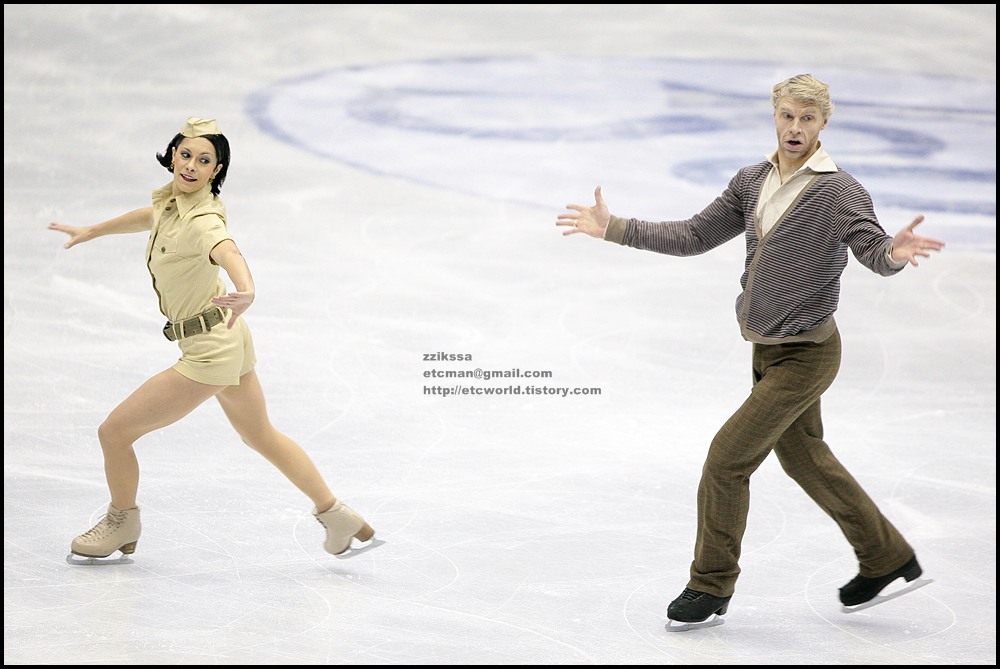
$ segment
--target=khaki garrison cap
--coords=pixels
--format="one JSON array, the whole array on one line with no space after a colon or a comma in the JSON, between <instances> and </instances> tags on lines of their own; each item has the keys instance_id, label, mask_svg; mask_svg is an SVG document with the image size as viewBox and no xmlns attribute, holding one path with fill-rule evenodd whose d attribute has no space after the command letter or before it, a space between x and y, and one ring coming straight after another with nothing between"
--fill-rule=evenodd
<instances>
[{"instance_id":1,"label":"khaki garrison cap","mask_svg":"<svg viewBox=\"0 0 1000 669\"><path fill-rule=\"evenodd\" d=\"M184 126L181 131L181 134L186 137L198 137L208 135L221 134L215 119L209 119L194 117L193 116L188 118Z\"/></svg>"}]
</instances>

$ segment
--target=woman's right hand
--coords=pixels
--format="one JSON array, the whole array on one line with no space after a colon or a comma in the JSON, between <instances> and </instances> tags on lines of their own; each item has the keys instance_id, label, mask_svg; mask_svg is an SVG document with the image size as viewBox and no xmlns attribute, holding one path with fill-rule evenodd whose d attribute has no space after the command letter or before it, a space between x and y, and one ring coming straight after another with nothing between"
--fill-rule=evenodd
<instances>
[{"instance_id":1,"label":"woman's right hand","mask_svg":"<svg viewBox=\"0 0 1000 669\"><path fill-rule=\"evenodd\" d=\"M64 245L64 248L68 249L77 244L91 239L91 229L88 227L76 227L63 225L58 223L53 222L48 225L48 229L66 233L71 237Z\"/></svg>"}]
</instances>

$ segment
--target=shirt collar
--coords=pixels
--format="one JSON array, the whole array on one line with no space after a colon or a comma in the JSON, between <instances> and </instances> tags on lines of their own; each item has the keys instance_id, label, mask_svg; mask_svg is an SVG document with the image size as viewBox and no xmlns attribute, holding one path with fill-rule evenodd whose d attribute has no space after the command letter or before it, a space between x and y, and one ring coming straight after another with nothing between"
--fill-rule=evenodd
<instances>
[{"instance_id":1,"label":"shirt collar","mask_svg":"<svg viewBox=\"0 0 1000 669\"><path fill-rule=\"evenodd\" d=\"M816 151L796 173L800 173L806 170L810 170L816 173L831 172L835 172L839 169L831 157L820 142ZM776 169L778 166L778 151L776 150L769 155L765 155L765 159L769 161Z\"/></svg>"},{"instance_id":2,"label":"shirt collar","mask_svg":"<svg viewBox=\"0 0 1000 669\"><path fill-rule=\"evenodd\" d=\"M214 196L211 192L211 187L205 187L193 193L178 193L176 196L173 194L172 181L164 186L154 191L154 200L164 201L168 201L172 198L176 199L178 215L182 217L186 216L190 211L199 206L209 202Z\"/></svg>"}]
</instances>

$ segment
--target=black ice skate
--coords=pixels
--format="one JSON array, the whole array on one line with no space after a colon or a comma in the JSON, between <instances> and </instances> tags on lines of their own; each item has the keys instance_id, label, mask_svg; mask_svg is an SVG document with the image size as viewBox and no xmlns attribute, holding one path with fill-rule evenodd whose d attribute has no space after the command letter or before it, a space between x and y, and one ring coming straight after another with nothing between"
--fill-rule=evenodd
<instances>
[{"instance_id":1,"label":"black ice skate","mask_svg":"<svg viewBox=\"0 0 1000 669\"><path fill-rule=\"evenodd\" d=\"M865 609L883 603L931 583L932 579L919 579L923 572L915 556L898 569L886 575L879 577L864 577L859 574L839 590L840 600L844 606L842 610L847 613ZM902 578L910 585L888 594L880 594L887 586L898 578Z\"/></svg>"},{"instance_id":2,"label":"black ice skate","mask_svg":"<svg viewBox=\"0 0 1000 669\"><path fill-rule=\"evenodd\" d=\"M719 597L687 588L685 588L681 595L668 606L667 612L668 622L666 626L667 630L676 632L716 626L725 623L721 616L726 613L731 596Z\"/></svg>"}]
</instances>

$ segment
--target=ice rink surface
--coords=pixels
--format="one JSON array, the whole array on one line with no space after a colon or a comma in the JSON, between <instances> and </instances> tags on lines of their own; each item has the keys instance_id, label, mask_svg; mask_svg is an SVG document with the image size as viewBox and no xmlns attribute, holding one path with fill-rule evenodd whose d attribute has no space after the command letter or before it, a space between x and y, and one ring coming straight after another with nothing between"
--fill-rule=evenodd
<instances>
[{"instance_id":1,"label":"ice rink surface","mask_svg":"<svg viewBox=\"0 0 1000 669\"><path fill-rule=\"evenodd\" d=\"M996 5L10 5L4 6L4 664L919 664L996 665ZM836 595L858 566L840 531L769 458L752 479L752 504L736 593L723 626L678 635L664 631L665 607L685 586L694 537L696 487L708 443L750 390L750 345L741 339L733 312L743 260L742 239L694 258L673 258L561 233L554 220L568 203L590 204L599 184L613 213L659 220L689 217L722 191L733 172L775 148L769 96L772 84L804 71L830 82L836 109L822 140L836 161L870 189L883 225L891 234L924 213L923 233L948 242L945 251L886 280L850 259L837 318L845 345L841 374L823 399L827 442L916 549L931 585L868 611L843 614ZM65 561L70 541L99 518L108 502L96 429L108 412L149 376L173 364L178 350L158 333L163 323L143 260L144 234L104 238L67 251L47 223L91 225L144 205L168 176L154 159L190 115L217 118L234 151L223 193L231 229L254 274L258 298L248 314L272 421L310 452L335 492L370 520L382 545L344 560L327 555L308 500L237 438L215 402L139 442L143 536L128 564L74 567Z\"/></svg>"}]
</instances>

